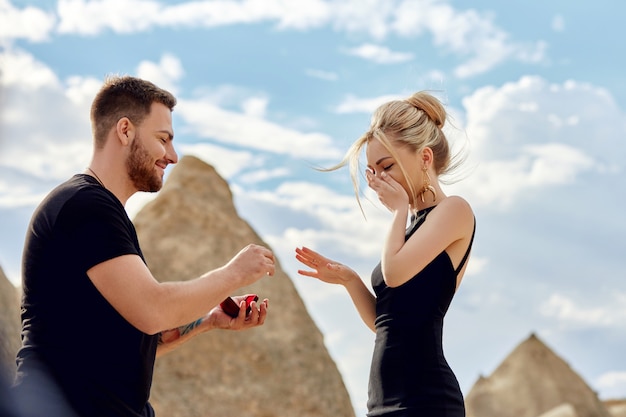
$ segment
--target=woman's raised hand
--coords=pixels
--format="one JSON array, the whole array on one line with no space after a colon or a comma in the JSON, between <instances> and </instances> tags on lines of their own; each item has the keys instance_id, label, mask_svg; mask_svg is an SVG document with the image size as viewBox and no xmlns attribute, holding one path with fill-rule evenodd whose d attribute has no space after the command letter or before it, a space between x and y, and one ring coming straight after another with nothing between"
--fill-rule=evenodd
<instances>
[{"instance_id":1,"label":"woman's raised hand","mask_svg":"<svg viewBox=\"0 0 626 417\"><path fill-rule=\"evenodd\" d=\"M354 279L360 279L356 273L350 268L327 258L316 252L306 247L296 248L296 259L313 270L297 270L298 274L311 277L316 278L324 282L335 284L345 285Z\"/></svg>"},{"instance_id":2,"label":"woman's raised hand","mask_svg":"<svg viewBox=\"0 0 626 417\"><path fill-rule=\"evenodd\" d=\"M409 203L409 198L407 193L404 189L401 184L396 181L393 177L385 172L382 172L379 177L373 174L370 170L366 170L366 177L368 185L377 195L382 204L388 209L393 212L397 210L405 209Z\"/></svg>"}]
</instances>

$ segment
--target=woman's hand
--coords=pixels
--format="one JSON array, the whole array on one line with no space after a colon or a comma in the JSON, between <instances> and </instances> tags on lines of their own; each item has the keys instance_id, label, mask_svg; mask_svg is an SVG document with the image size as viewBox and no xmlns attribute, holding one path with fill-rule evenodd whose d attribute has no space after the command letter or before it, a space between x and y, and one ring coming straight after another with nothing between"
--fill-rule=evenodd
<instances>
[{"instance_id":1,"label":"woman's hand","mask_svg":"<svg viewBox=\"0 0 626 417\"><path fill-rule=\"evenodd\" d=\"M371 189L375 191L382 204L388 209L393 212L407 208L409 203L409 198L407 193L403 187L390 175L383 171L379 176L374 175L370 170L366 170L366 177L368 185Z\"/></svg>"},{"instance_id":2,"label":"woman's hand","mask_svg":"<svg viewBox=\"0 0 626 417\"><path fill-rule=\"evenodd\" d=\"M345 265L335 262L306 247L296 248L296 259L313 270L297 270L298 274L315 278L327 283L345 285L355 279L360 279L354 271Z\"/></svg>"}]
</instances>

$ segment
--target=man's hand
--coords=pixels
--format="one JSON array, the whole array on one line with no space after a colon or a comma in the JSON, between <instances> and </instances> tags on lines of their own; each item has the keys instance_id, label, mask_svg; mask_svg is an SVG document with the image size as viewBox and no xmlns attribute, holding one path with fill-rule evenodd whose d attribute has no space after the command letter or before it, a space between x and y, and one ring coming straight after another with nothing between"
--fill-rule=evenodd
<instances>
[{"instance_id":1,"label":"man's hand","mask_svg":"<svg viewBox=\"0 0 626 417\"><path fill-rule=\"evenodd\" d=\"M236 296L232 298L240 305L239 315L235 318L230 317L218 306L214 308L205 316L187 325L161 332L159 336L159 344L157 350L157 358L175 349L195 336L210 330L216 329L239 330L244 330L263 325L267 316L268 306L268 299L264 299L261 303L254 302L250 303L251 311L246 317L246 305L245 300L246 296Z\"/></svg>"},{"instance_id":2,"label":"man's hand","mask_svg":"<svg viewBox=\"0 0 626 417\"><path fill-rule=\"evenodd\" d=\"M209 323L210 327L214 329L243 330L263 325L267 315L269 301L267 298L260 302L252 301L249 306L250 308L250 313L246 315L246 299L247 295L242 296L235 296L231 298L239 305L239 312L238 316L234 318L225 313L219 306L216 307L209 312L205 320Z\"/></svg>"},{"instance_id":3,"label":"man's hand","mask_svg":"<svg viewBox=\"0 0 626 417\"><path fill-rule=\"evenodd\" d=\"M275 272L275 262L273 253L268 248L254 244L250 244L244 248L225 265L225 268L229 268L236 276L240 277L242 281L240 287L252 284L265 276L273 276Z\"/></svg>"}]
</instances>

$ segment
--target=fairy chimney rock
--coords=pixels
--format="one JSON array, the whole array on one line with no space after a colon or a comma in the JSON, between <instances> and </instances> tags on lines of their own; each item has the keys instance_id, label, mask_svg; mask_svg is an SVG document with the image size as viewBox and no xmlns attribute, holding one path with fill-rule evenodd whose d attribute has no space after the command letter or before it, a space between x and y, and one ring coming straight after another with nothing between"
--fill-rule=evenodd
<instances>
[{"instance_id":1,"label":"fairy chimney rock","mask_svg":"<svg viewBox=\"0 0 626 417\"><path fill-rule=\"evenodd\" d=\"M19 298L19 293L17 289L8 279L0 267L0 378L12 379L15 372L15 356L20 345Z\"/></svg>"},{"instance_id":2,"label":"fairy chimney rock","mask_svg":"<svg viewBox=\"0 0 626 417\"><path fill-rule=\"evenodd\" d=\"M240 290L236 294L255 293L271 302L266 324L258 328L239 332L215 330L199 336L177 350L157 359L151 399L158 415L195 417L238 415L249 417L288 417L354 416L352 405L340 373L325 347L322 335L309 315L291 280L277 263L276 274ZM227 182L209 165L194 157L184 156L173 169L159 195L139 212L134 221L146 260L156 278L162 281L186 280L223 265L241 249L250 243L266 245L250 226L237 214Z\"/></svg>"},{"instance_id":3,"label":"fairy chimney rock","mask_svg":"<svg viewBox=\"0 0 626 417\"><path fill-rule=\"evenodd\" d=\"M589 417L610 417L609 413L596 394L578 374L535 335L531 333L530 337L517 346L489 377L481 377L471 389L466 398L467 417L536 417L542 415L548 416Z\"/></svg>"},{"instance_id":4,"label":"fairy chimney rock","mask_svg":"<svg viewBox=\"0 0 626 417\"><path fill-rule=\"evenodd\" d=\"M607 400L603 402L609 411L611 417L626 417L626 399L613 399L611 400Z\"/></svg>"},{"instance_id":5,"label":"fairy chimney rock","mask_svg":"<svg viewBox=\"0 0 626 417\"><path fill-rule=\"evenodd\" d=\"M567 403L568 404L562 404L542 414L537 417L579 417L575 409L571 404Z\"/></svg>"}]
</instances>

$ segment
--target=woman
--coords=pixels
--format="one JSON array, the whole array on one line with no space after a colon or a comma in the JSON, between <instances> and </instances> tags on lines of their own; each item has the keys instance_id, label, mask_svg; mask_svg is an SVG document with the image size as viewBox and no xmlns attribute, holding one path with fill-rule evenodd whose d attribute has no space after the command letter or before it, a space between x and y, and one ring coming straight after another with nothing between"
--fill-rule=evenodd
<instances>
[{"instance_id":1,"label":"woman","mask_svg":"<svg viewBox=\"0 0 626 417\"><path fill-rule=\"evenodd\" d=\"M343 285L349 293L362 319L376 334L369 384L368 416L412 416L461 417L465 415L463 397L458 383L443 354L442 333L444 316L463 277L474 236L475 221L471 206L460 196L446 196L440 186L439 177L453 169L448 142L442 130L446 117L445 109L435 97L425 92L418 92L405 100L388 102L377 109L373 116L370 130L354 143L341 163L328 170L334 170L349 163L358 201L358 157L365 146L368 166L366 173L367 185L376 192L380 200L393 214L391 225L386 235L381 261L371 273L373 295L353 270L306 247L296 248L296 258L312 270L298 270L299 274L320 279L325 282ZM411 218L410 227L406 227L409 214Z\"/></svg>"}]
</instances>

